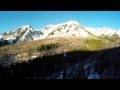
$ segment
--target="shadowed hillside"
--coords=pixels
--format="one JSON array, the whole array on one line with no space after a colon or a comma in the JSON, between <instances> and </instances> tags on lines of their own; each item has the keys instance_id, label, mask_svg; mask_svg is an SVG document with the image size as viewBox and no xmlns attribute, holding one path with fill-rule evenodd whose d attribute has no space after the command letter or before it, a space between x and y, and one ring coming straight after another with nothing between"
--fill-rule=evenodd
<instances>
[{"instance_id":1,"label":"shadowed hillside","mask_svg":"<svg viewBox=\"0 0 120 90\"><path fill-rule=\"evenodd\" d=\"M89 71L92 67L94 67L95 73L96 71L99 75L101 79L118 79L120 78L119 74L120 76L120 47L116 47L118 48L113 48L104 50L96 51L77 51L67 52L65 58L64 54L58 54L51 56L43 56L42 58L40 57L33 60L30 60L27 62L18 63L9 65L9 67L2 65L0 67L0 75L1 79L21 79L19 78L26 79L45 79L52 76L52 77L51 79L57 79L54 77L56 73L57 72L59 72L64 71L68 69L68 70L73 69L71 72L75 72L73 71L78 70L76 76L74 74L71 78L69 73L65 75L65 71L63 74L64 78L62 79L87 79L85 72L86 73L85 65L92 64L94 64L89 67ZM88 73L89 76L90 70ZM73 66L76 65L76 67ZM72 76L73 73L71 73ZM75 68L72 68L73 67Z\"/></svg>"},{"instance_id":2,"label":"shadowed hillside","mask_svg":"<svg viewBox=\"0 0 120 90\"><path fill-rule=\"evenodd\" d=\"M83 62L85 58L86 58L95 53L96 52L84 51L72 51L74 52L70 52L66 53L67 57L64 57L64 54L58 54L51 56L43 56L42 58L40 57L33 60L30 60L27 62L18 63L14 64L14 63L10 65L7 68L7 65L4 65L4 64L0 66L1 78L18 78L16 79L23 78L38 78L36 77L42 78L46 78L47 76L52 74L53 72L58 71L63 69L64 64L69 63L71 65L77 62Z\"/></svg>"}]
</instances>

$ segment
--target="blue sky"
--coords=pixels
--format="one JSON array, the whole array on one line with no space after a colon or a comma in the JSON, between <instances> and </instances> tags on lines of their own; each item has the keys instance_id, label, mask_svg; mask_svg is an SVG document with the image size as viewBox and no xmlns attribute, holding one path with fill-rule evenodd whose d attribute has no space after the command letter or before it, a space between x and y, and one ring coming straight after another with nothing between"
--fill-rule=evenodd
<instances>
[{"instance_id":1,"label":"blue sky","mask_svg":"<svg viewBox=\"0 0 120 90\"><path fill-rule=\"evenodd\" d=\"M40 29L44 27L49 24L57 24L71 20L75 20L79 22L81 25L86 26L98 28L101 27L109 27L115 29L120 29L120 11L0 11L0 33L1 33L11 30L11 29L15 29L20 27L24 25L28 25L28 24L33 26L33 28L40 28Z\"/></svg>"}]
</instances>

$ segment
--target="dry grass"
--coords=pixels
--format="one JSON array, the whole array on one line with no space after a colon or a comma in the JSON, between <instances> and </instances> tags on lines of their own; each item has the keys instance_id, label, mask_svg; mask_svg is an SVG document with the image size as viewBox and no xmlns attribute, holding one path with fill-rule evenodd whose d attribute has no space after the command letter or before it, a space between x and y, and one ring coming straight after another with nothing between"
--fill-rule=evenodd
<instances>
[{"instance_id":1,"label":"dry grass","mask_svg":"<svg viewBox=\"0 0 120 90\"><path fill-rule=\"evenodd\" d=\"M3 56L7 54L17 55L20 54L22 55L22 53L29 53L27 54L36 53L40 53L40 55L50 55L52 53L62 53L63 51L67 52L71 51L75 51L90 50L94 50L92 51L102 49L103 47L104 40L102 40L98 38L94 38L92 37L88 38L72 37L60 37L58 38L51 38L47 39L39 40L28 42L24 42L12 45L8 45L6 46L0 47L0 56ZM38 51L38 47L41 47L42 45L46 46L44 45L49 45L51 44L56 44L60 45L56 48L53 48L48 50L42 51Z\"/></svg>"}]
</instances>

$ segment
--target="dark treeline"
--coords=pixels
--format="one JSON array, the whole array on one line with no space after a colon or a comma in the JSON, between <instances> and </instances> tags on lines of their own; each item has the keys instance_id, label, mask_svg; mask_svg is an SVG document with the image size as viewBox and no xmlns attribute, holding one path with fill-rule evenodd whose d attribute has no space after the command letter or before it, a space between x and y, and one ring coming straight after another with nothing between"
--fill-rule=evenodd
<instances>
[{"instance_id":1,"label":"dark treeline","mask_svg":"<svg viewBox=\"0 0 120 90\"><path fill-rule=\"evenodd\" d=\"M66 63L73 64L77 62L83 61L86 58L95 53L97 52L93 51L95 52L89 51L71 51L73 52L68 52L66 53L67 57L63 57L65 56L62 54L58 54L50 56L43 56L42 58L40 57L33 60L29 60L28 62L24 62L20 63L12 64L8 67L3 67L1 64L0 69L0 78L3 79L1 78L6 79L27 79L25 78L34 79L35 77L44 78L42 79L46 78L46 77L54 72L64 68L64 66Z\"/></svg>"}]
</instances>

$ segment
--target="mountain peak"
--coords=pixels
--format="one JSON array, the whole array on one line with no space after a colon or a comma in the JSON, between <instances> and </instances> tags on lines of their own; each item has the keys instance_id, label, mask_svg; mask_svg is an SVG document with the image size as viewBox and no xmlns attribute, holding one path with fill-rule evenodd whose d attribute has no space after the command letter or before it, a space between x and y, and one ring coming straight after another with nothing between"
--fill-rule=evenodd
<instances>
[{"instance_id":1,"label":"mountain peak","mask_svg":"<svg viewBox=\"0 0 120 90\"><path fill-rule=\"evenodd\" d=\"M78 25L80 25L79 22L78 22L74 20L70 20L62 24L74 25L80 26Z\"/></svg>"},{"instance_id":2,"label":"mountain peak","mask_svg":"<svg viewBox=\"0 0 120 90\"><path fill-rule=\"evenodd\" d=\"M66 23L71 23L74 24L72 23L76 24L80 24L76 21L74 20L70 20Z\"/></svg>"},{"instance_id":3,"label":"mountain peak","mask_svg":"<svg viewBox=\"0 0 120 90\"><path fill-rule=\"evenodd\" d=\"M33 27L30 25L25 25L20 28L25 29L29 29Z\"/></svg>"}]
</instances>

